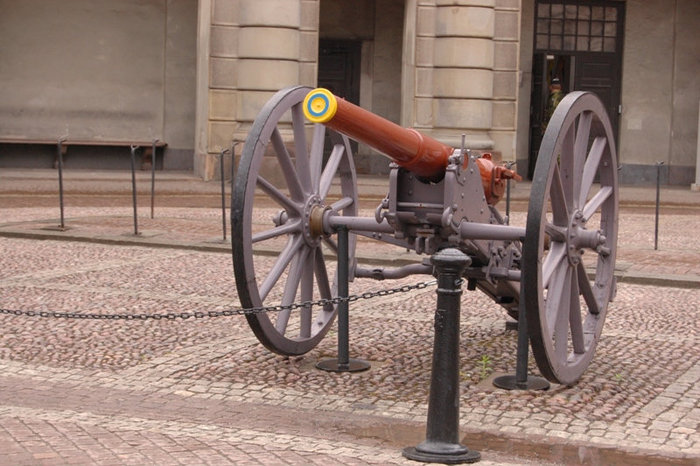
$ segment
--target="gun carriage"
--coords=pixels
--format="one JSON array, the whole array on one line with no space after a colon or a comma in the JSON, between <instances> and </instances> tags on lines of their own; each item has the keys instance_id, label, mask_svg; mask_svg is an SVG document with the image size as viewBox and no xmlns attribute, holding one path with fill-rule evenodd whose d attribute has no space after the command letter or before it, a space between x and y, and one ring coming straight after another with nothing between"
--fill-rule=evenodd
<instances>
[{"instance_id":1,"label":"gun carriage","mask_svg":"<svg viewBox=\"0 0 700 466\"><path fill-rule=\"evenodd\" d=\"M330 300L337 296L336 261L338 247L335 237L340 226L349 229L349 278L399 278L414 274L431 274L433 269L428 260L390 269L361 267L354 256L359 237L369 238L429 256L446 247L458 248L472 259L464 274L468 289L480 289L515 318L526 311L528 332L538 368L548 380L569 385L577 381L592 359L615 288L614 274L618 207L617 161L611 124L599 99L591 93L571 92L559 104L545 133L534 172L525 226L514 226L495 208L509 179L519 179L516 173L486 157L475 157L467 148L452 148L414 130L401 127L333 95L330 91L299 86L279 91L262 109L245 142L233 189L232 214L234 274L242 306L251 307L301 304L297 309L246 315L257 338L270 350L283 355L302 355L316 346L330 329L337 310L332 302L313 308L308 302L321 298ZM390 158L389 191L371 215L360 215L355 168L349 139L365 143ZM324 155L325 138L332 140L332 152Z\"/></svg>"}]
</instances>

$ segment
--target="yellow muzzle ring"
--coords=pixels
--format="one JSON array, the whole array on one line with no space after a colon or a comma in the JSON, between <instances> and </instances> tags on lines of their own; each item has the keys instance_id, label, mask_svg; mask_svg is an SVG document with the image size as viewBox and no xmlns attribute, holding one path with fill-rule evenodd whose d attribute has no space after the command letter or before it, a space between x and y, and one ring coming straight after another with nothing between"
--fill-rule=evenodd
<instances>
[{"instance_id":1,"label":"yellow muzzle ring","mask_svg":"<svg viewBox=\"0 0 700 466\"><path fill-rule=\"evenodd\" d=\"M311 91L305 98L303 104L303 111L307 119L314 123L325 123L329 121L335 116L338 106L336 97L328 90L323 88L318 88Z\"/></svg>"}]
</instances>

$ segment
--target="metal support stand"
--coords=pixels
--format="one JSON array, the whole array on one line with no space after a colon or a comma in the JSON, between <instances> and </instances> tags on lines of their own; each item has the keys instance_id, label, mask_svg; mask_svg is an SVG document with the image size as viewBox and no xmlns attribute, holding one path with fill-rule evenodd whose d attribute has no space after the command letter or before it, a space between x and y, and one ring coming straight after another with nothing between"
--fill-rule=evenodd
<instances>
[{"instance_id":1,"label":"metal support stand","mask_svg":"<svg viewBox=\"0 0 700 466\"><path fill-rule=\"evenodd\" d=\"M134 235L139 236L138 228L137 207L137 193L136 189L135 168L135 153L139 146L131 145L131 170L132 188L133 210L134 231Z\"/></svg>"},{"instance_id":2,"label":"metal support stand","mask_svg":"<svg viewBox=\"0 0 700 466\"><path fill-rule=\"evenodd\" d=\"M527 314L525 310L524 289L521 284L518 317L518 333L516 363L516 371L515 375L507 375L495 378L492 384L499 388L509 390L546 390L551 387L549 383L545 378L534 376L528 376L529 340L527 329Z\"/></svg>"},{"instance_id":3,"label":"metal support stand","mask_svg":"<svg viewBox=\"0 0 700 466\"><path fill-rule=\"evenodd\" d=\"M511 180L509 177L506 181L506 201L505 224L509 225L510 221L511 199ZM505 162L506 169L511 169L517 162Z\"/></svg>"},{"instance_id":4,"label":"metal support stand","mask_svg":"<svg viewBox=\"0 0 700 466\"><path fill-rule=\"evenodd\" d=\"M64 137L60 137L57 142L57 154L58 166L59 188L60 221L59 230L65 230L64 205L63 173L63 151L62 144L66 138Z\"/></svg>"},{"instance_id":5,"label":"metal support stand","mask_svg":"<svg viewBox=\"0 0 700 466\"><path fill-rule=\"evenodd\" d=\"M223 239L224 243L227 239L226 214L225 187L224 162L224 157L226 153L230 152L229 149L225 149L220 152L220 167L221 189L221 201L222 217Z\"/></svg>"},{"instance_id":6,"label":"metal support stand","mask_svg":"<svg viewBox=\"0 0 700 466\"><path fill-rule=\"evenodd\" d=\"M337 230L338 234L338 297L342 299L338 304L338 357L321 361L316 364L317 368L325 371L338 372L358 372L366 370L370 368L370 364L364 360L354 359L349 357L349 302L342 298L347 298L349 294L348 278L349 260L349 247L348 230L346 226L339 226Z\"/></svg>"},{"instance_id":7,"label":"metal support stand","mask_svg":"<svg viewBox=\"0 0 700 466\"><path fill-rule=\"evenodd\" d=\"M656 192L655 215L655 223L654 246L654 250L658 250L658 238L659 228L660 194L660 188L661 168L664 163L663 161L658 161L656 164L657 169L656 178Z\"/></svg>"},{"instance_id":8,"label":"metal support stand","mask_svg":"<svg viewBox=\"0 0 700 466\"><path fill-rule=\"evenodd\" d=\"M154 139L152 143L151 164L151 194L150 215L152 220L154 217L154 206L155 184L155 175L156 155L157 145L158 139Z\"/></svg>"},{"instance_id":9,"label":"metal support stand","mask_svg":"<svg viewBox=\"0 0 700 466\"><path fill-rule=\"evenodd\" d=\"M447 248L433 255L432 262L436 269L438 282L437 297L437 306L434 326L435 330L430 391L426 432L426 439L415 447L408 447L403 450L403 456L411 460L449 464L472 463L480 460L480 453L459 443L459 354L461 275L471 261L467 255L455 248Z\"/></svg>"}]
</instances>

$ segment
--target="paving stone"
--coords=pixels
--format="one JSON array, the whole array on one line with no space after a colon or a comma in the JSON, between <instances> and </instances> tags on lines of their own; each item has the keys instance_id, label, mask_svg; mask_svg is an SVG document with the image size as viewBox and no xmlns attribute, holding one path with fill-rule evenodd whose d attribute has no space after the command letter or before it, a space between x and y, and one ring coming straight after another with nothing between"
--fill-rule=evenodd
<instances>
[{"instance_id":1,"label":"paving stone","mask_svg":"<svg viewBox=\"0 0 700 466\"><path fill-rule=\"evenodd\" d=\"M420 441L425 431L434 303L433 289L379 299L369 306L352 306L352 352L373 361L373 368L362 376L331 375L312 370L313 362L336 352L334 331L311 353L297 361L269 354L257 341L242 317L187 321L131 322L43 320L0 315L0 464L162 464L414 464L400 457L401 448ZM503 312L479 293L463 293L461 373L465 374L460 401L462 427L497 441L531 446L533 452L582 447L614 450L624 459L639 463L643 455L654 454L674 465L671 454L700 459L699 410L700 354L700 290L642 285L620 281L594 361L577 385L538 393L502 392L480 388L478 362L487 347L494 371L513 371L514 334L503 334ZM237 304L230 255L190 250L0 238L0 306L66 311L141 313L230 308ZM648 213L634 211L622 217L619 254L627 273L646 272L649 276L700 275L700 250L694 246L653 252L648 246ZM158 238L196 243L215 237L221 221L215 208L163 207L148 228L163 232ZM130 212L118 207L72 208L76 230L115 237L129 230ZM666 244L683 244L688 231L700 230L700 216L693 213L665 215L662 223ZM55 215L55 208L4 209L0 223L23 222L27 229ZM539 464L539 460L505 457L498 464ZM483 465L499 454L485 449ZM515 211L512 220L522 222L525 213ZM359 281L351 286L366 290L368 285ZM395 283L412 284L416 276Z\"/></svg>"}]
</instances>

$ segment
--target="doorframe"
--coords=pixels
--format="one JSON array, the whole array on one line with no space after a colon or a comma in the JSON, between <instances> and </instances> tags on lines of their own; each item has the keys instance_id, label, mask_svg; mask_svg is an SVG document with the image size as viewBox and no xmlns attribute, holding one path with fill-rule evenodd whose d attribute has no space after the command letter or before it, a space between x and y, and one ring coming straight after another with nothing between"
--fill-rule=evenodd
<instances>
[{"instance_id":1,"label":"doorframe","mask_svg":"<svg viewBox=\"0 0 700 466\"><path fill-rule=\"evenodd\" d=\"M546 66L547 56L561 56L568 57L567 72L562 88L567 92L586 89L580 87L579 83L575 82L577 60L586 55L599 54L608 56L613 53L616 58L616 68L613 82L617 83L613 90L618 109L616 115L611 115L611 120L617 120L615 127L615 138L619 142L619 124L621 103L622 65L624 45L624 27L626 2L619 0L534 0L532 20L532 78L530 84L530 115L527 127L528 133L527 156L527 176L531 179L539 147L533 147L537 142L541 142L541 138L533 138L532 132L536 122L531 121L534 114L544 114L543 109L536 110L536 106L546 105L546 97L548 93L549 80L552 76L547 76L549 70ZM573 49L561 50L565 47L551 48L551 39L546 48L542 47L538 48L538 12L540 5L584 6L597 7L616 7L615 51L587 51L577 50L576 45ZM536 55L545 55L545 66L541 69L536 69L537 62ZM534 101L539 92L535 88L538 82L541 87L542 97L541 101ZM552 35L551 21L548 34ZM574 35L576 41L579 35Z\"/></svg>"}]
</instances>

